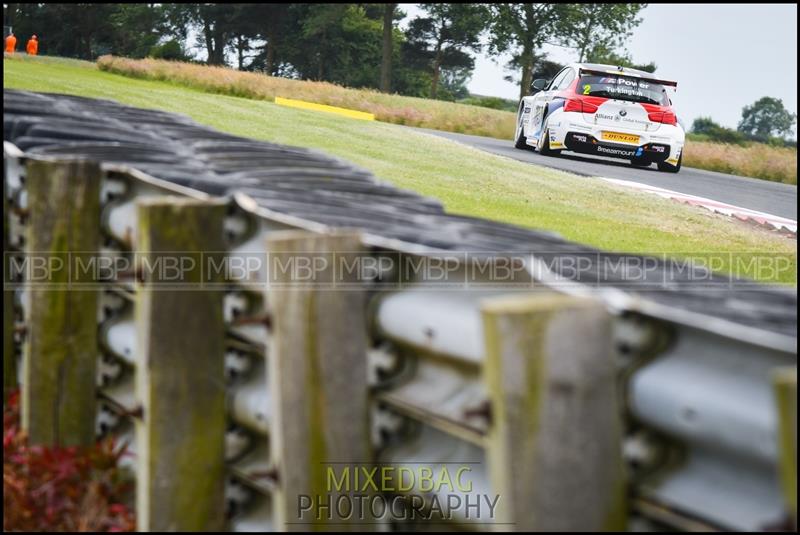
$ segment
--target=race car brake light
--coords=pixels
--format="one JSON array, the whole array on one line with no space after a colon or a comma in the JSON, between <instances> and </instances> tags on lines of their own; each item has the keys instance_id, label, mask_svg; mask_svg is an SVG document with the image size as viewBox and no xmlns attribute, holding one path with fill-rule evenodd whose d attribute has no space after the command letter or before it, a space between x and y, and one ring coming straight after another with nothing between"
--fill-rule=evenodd
<instances>
[{"instance_id":1,"label":"race car brake light","mask_svg":"<svg viewBox=\"0 0 800 535\"><path fill-rule=\"evenodd\" d=\"M648 114L649 121L655 122L672 125L677 125L677 119L674 113L668 111L666 112L652 112Z\"/></svg>"},{"instance_id":2,"label":"race car brake light","mask_svg":"<svg viewBox=\"0 0 800 535\"><path fill-rule=\"evenodd\" d=\"M565 103L563 111L566 112L578 112L594 114L598 110L598 106L594 104L588 102L582 99L567 99Z\"/></svg>"}]
</instances>

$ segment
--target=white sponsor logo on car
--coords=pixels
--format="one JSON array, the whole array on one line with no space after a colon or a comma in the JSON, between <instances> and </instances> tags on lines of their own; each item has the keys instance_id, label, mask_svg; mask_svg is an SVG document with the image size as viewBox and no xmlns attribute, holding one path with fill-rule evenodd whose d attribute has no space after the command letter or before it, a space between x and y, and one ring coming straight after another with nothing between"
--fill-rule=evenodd
<instances>
[{"instance_id":1,"label":"white sponsor logo on car","mask_svg":"<svg viewBox=\"0 0 800 535\"><path fill-rule=\"evenodd\" d=\"M600 146L597 147L598 152L602 152L604 153L617 155L628 156L633 155L635 151L619 149L611 148Z\"/></svg>"}]
</instances>

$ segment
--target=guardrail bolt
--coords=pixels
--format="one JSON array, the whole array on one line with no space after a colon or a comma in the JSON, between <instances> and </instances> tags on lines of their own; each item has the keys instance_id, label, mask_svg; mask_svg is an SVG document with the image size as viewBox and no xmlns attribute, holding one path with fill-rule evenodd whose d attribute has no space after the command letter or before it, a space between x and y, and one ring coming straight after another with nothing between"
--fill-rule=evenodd
<instances>
[{"instance_id":1,"label":"guardrail bolt","mask_svg":"<svg viewBox=\"0 0 800 535\"><path fill-rule=\"evenodd\" d=\"M142 419L144 416L144 409L142 405L138 405L130 410L125 410L121 412L121 416L131 417L133 418Z\"/></svg>"},{"instance_id":2,"label":"guardrail bolt","mask_svg":"<svg viewBox=\"0 0 800 535\"><path fill-rule=\"evenodd\" d=\"M116 280L110 281L101 281L104 282L115 282L119 283L126 282L136 282L141 284L145 282L144 270L140 266L133 270L120 271L117 276Z\"/></svg>"},{"instance_id":3,"label":"guardrail bolt","mask_svg":"<svg viewBox=\"0 0 800 535\"><path fill-rule=\"evenodd\" d=\"M270 329L272 328L272 316L269 314L262 314L264 315L251 316L235 318L230 324L234 326L253 325L263 325L265 328Z\"/></svg>"},{"instance_id":4,"label":"guardrail bolt","mask_svg":"<svg viewBox=\"0 0 800 535\"><path fill-rule=\"evenodd\" d=\"M248 474L249 477L255 479L265 479L277 485L280 480L279 473L276 466L265 471L255 471Z\"/></svg>"},{"instance_id":5,"label":"guardrail bolt","mask_svg":"<svg viewBox=\"0 0 800 535\"><path fill-rule=\"evenodd\" d=\"M477 405L477 406L464 410L463 416L467 419L474 418L483 418L487 425L491 425L493 420L492 407L489 400L484 400Z\"/></svg>"}]
</instances>

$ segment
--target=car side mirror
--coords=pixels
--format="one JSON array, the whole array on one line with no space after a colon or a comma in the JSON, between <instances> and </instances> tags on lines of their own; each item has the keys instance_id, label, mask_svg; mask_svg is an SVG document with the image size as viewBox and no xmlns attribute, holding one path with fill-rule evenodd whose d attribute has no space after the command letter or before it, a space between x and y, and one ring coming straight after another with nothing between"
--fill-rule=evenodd
<instances>
[{"instance_id":1,"label":"car side mirror","mask_svg":"<svg viewBox=\"0 0 800 535\"><path fill-rule=\"evenodd\" d=\"M546 79L535 79L531 84L531 89L532 93L535 93L541 91L547 86L548 80Z\"/></svg>"}]
</instances>

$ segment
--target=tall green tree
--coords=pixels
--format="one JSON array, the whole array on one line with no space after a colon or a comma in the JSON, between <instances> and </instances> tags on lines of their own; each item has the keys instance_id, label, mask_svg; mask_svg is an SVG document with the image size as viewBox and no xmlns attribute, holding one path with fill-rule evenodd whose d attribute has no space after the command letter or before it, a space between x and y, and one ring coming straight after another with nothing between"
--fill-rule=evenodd
<instances>
[{"instance_id":1,"label":"tall green tree","mask_svg":"<svg viewBox=\"0 0 800 535\"><path fill-rule=\"evenodd\" d=\"M265 42L264 51L264 69L266 73L271 75L276 74L276 65L280 63L279 59L281 47L292 28L291 20L289 16L289 11L291 4L281 3L267 3L258 5L259 13L259 19L262 23L262 31L261 35Z\"/></svg>"},{"instance_id":2,"label":"tall green tree","mask_svg":"<svg viewBox=\"0 0 800 535\"><path fill-rule=\"evenodd\" d=\"M229 46L235 55L237 68L242 71L246 66L245 62L252 57L248 53L255 49L254 41L261 39L261 22L259 18L260 10L258 4L232 4L231 9L230 18L228 24L230 28L231 40Z\"/></svg>"},{"instance_id":3,"label":"tall green tree","mask_svg":"<svg viewBox=\"0 0 800 535\"><path fill-rule=\"evenodd\" d=\"M634 28L640 24L642 19L637 16L648 4L626 3L575 3L567 4L557 22L557 39L560 44L575 49L578 53L578 61L582 62L588 59L588 54L594 49L614 50L624 45Z\"/></svg>"},{"instance_id":4,"label":"tall green tree","mask_svg":"<svg viewBox=\"0 0 800 535\"><path fill-rule=\"evenodd\" d=\"M437 98L442 67L461 68L468 63L471 70L474 61L467 51L478 52L481 48L480 35L486 26L488 15L486 7L480 4L470 4L453 3L449 4L419 4L425 14L411 21L408 31L409 40L426 45L431 52L431 98Z\"/></svg>"},{"instance_id":5,"label":"tall green tree","mask_svg":"<svg viewBox=\"0 0 800 535\"><path fill-rule=\"evenodd\" d=\"M321 81L331 77L332 71L337 70L337 63L348 61L345 57L347 45L344 28L344 19L351 8L349 4L297 4L292 7L300 20L300 32L294 38L295 46L292 64L301 72L303 78Z\"/></svg>"},{"instance_id":6,"label":"tall green tree","mask_svg":"<svg viewBox=\"0 0 800 535\"><path fill-rule=\"evenodd\" d=\"M275 76L291 76L294 72L287 59L290 54L291 42L290 37L299 33L301 20L293 15L292 4L280 3L261 3L259 4L248 4L250 9L251 23L257 27L257 36L252 41L251 48L256 51L251 62L243 67L247 70L258 71Z\"/></svg>"},{"instance_id":7,"label":"tall green tree","mask_svg":"<svg viewBox=\"0 0 800 535\"><path fill-rule=\"evenodd\" d=\"M382 27L381 12L372 5L340 4L293 4L289 13L296 29L287 36L284 53L294 75L302 79L328 81L355 87L378 87L382 52Z\"/></svg>"},{"instance_id":8,"label":"tall green tree","mask_svg":"<svg viewBox=\"0 0 800 535\"><path fill-rule=\"evenodd\" d=\"M185 40L187 36L189 27L198 30L199 35L198 40L205 49L207 57L206 62L212 65L225 65L225 50L232 42L234 33L232 24L237 13L236 4L213 4L179 3L167 5L167 16L172 32L181 39Z\"/></svg>"},{"instance_id":9,"label":"tall green tree","mask_svg":"<svg viewBox=\"0 0 800 535\"><path fill-rule=\"evenodd\" d=\"M748 136L760 141L767 141L773 136L785 138L792 134L797 117L796 113L791 113L785 108L781 99L766 96L761 98L751 105L743 107L742 118L738 125L738 130Z\"/></svg>"},{"instance_id":10,"label":"tall green tree","mask_svg":"<svg viewBox=\"0 0 800 535\"><path fill-rule=\"evenodd\" d=\"M386 3L383 8L383 28L382 51L381 69L380 90L387 93L391 91L391 72L393 49L394 39L393 32L397 9L397 3Z\"/></svg>"},{"instance_id":11,"label":"tall green tree","mask_svg":"<svg viewBox=\"0 0 800 535\"><path fill-rule=\"evenodd\" d=\"M590 48L585 59L587 62L605 64L622 67L626 67L653 73L657 69L657 65L653 62L645 63L636 63L627 52L618 52L599 45Z\"/></svg>"},{"instance_id":12,"label":"tall green tree","mask_svg":"<svg viewBox=\"0 0 800 535\"><path fill-rule=\"evenodd\" d=\"M520 99L528 93L537 59L542 58L538 52L542 45L552 37L557 30L556 26L568 12L568 5L550 3L498 3L491 6L492 13L490 26L489 53L495 55L510 53L512 58L508 66L520 70Z\"/></svg>"},{"instance_id":13,"label":"tall green tree","mask_svg":"<svg viewBox=\"0 0 800 535\"><path fill-rule=\"evenodd\" d=\"M166 16L163 6L154 4L118 4L115 9L109 16L109 21L112 28L111 41L112 53L121 56L136 58L145 57L154 46L158 44L161 37L166 31Z\"/></svg>"},{"instance_id":14,"label":"tall green tree","mask_svg":"<svg viewBox=\"0 0 800 535\"><path fill-rule=\"evenodd\" d=\"M549 60L547 54L541 53L543 54L536 54L533 61L532 79L534 80L538 78L551 79L565 66L560 63ZM507 81L513 81L512 77L506 77Z\"/></svg>"}]
</instances>

